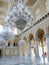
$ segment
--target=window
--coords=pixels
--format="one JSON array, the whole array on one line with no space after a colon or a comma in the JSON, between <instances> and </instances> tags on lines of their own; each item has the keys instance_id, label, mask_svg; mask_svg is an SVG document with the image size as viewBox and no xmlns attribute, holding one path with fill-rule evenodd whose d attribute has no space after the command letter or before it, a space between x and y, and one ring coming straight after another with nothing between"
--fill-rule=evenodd
<instances>
[{"instance_id":1,"label":"window","mask_svg":"<svg viewBox=\"0 0 49 65\"><path fill-rule=\"evenodd\" d=\"M17 28L14 29L14 34L17 35Z\"/></svg>"},{"instance_id":2,"label":"window","mask_svg":"<svg viewBox=\"0 0 49 65\"><path fill-rule=\"evenodd\" d=\"M46 11L49 12L49 0L46 0Z\"/></svg>"},{"instance_id":3,"label":"window","mask_svg":"<svg viewBox=\"0 0 49 65\"><path fill-rule=\"evenodd\" d=\"M3 30L3 27L4 26L0 25L0 34Z\"/></svg>"},{"instance_id":4,"label":"window","mask_svg":"<svg viewBox=\"0 0 49 65\"><path fill-rule=\"evenodd\" d=\"M36 19L39 20L40 18L40 11L39 7L36 11L35 16L36 14Z\"/></svg>"}]
</instances>

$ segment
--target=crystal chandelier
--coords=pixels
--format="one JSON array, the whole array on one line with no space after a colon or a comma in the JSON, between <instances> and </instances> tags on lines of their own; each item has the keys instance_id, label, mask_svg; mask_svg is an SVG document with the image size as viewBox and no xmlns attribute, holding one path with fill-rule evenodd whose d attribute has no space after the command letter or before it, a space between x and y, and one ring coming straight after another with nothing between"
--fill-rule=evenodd
<instances>
[{"instance_id":1,"label":"crystal chandelier","mask_svg":"<svg viewBox=\"0 0 49 65\"><path fill-rule=\"evenodd\" d=\"M23 40L20 40L18 44L20 45L18 46L23 46L25 43L26 42L22 39Z\"/></svg>"},{"instance_id":2,"label":"crystal chandelier","mask_svg":"<svg viewBox=\"0 0 49 65\"><path fill-rule=\"evenodd\" d=\"M14 36L14 35L11 29L9 24L6 24L1 34L0 35L3 39L7 41L13 38Z\"/></svg>"},{"instance_id":3,"label":"crystal chandelier","mask_svg":"<svg viewBox=\"0 0 49 65\"><path fill-rule=\"evenodd\" d=\"M7 16L7 18L6 18L8 22L13 23L15 23L16 28L20 29L21 30L22 30L29 25L30 26L33 25L33 19L31 15L31 13L28 8L24 6L22 2L24 2L22 0L18 0L18 4L13 6L13 7ZM30 24L31 22L31 25Z\"/></svg>"},{"instance_id":4,"label":"crystal chandelier","mask_svg":"<svg viewBox=\"0 0 49 65\"><path fill-rule=\"evenodd\" d=\"M4 46L8 46L6 45L9 43L0 36L0 48Z\"/></svg>"}]
</instances>

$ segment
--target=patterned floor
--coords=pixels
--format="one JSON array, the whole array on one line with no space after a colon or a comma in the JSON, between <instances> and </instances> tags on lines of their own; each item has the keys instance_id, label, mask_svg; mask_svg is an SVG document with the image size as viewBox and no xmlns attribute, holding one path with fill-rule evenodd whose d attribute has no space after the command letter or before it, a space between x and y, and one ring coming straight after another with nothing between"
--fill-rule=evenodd
<instances>
[{"instance_id":1,"label":"patterned floor","mask_svg":"<svg viewBox=\"0 0 49 65\"><path fill-rule=\"evenodd\" d=\"M22 56L24 57L14 56L10 56L8 57L1 57L0 60L0 65L49 65L48 62L48 61L47 57L40 57L42 58L38 57L34 58L35 57L26 57Z\"/></svg>"}]
</instances>

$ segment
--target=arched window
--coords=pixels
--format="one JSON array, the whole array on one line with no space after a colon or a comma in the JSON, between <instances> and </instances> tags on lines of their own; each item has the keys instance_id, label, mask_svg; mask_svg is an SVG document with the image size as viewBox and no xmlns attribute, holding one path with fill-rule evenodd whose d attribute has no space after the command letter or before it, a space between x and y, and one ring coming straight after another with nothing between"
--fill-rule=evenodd
<instances>
[{"instance_id":1,"label":"arched window","mask_svg":"<svg viewBox=\"0 0 49 65\"><path fill-rule=\"evenodd\" d=\"M40 15L40 9L38 7L35 14L36 16L36 20L39 20L41 16Z\"/></svg>"},{"instance_id":2,"label":"arched window","mask_svg":"<svg viewBox=\"0 0 49 65\"><path fill-rule=\"evenodd\" d=\"M14 34L17 35L17 28L14 29Z\"/></svg>"},{"instance_id":3,"label":"arched window","mask_svg":"<svg viewBox=\"0 0 49 65\"><path fill-rule=\"evenodd\" d=\"M45 2L46 7L46 11L49 12L49 0L46 0L46 4Z\"/></svg>"},{"instance_id":4,"label":"arched window","mask_svg":"<svg viewBox=\"0 0 49 65\"><path fill-rule=\"evenodd\" d=\"M0 25L0 34L3 30L3 27L4 26Z\"/></svg>"}]
</instances>

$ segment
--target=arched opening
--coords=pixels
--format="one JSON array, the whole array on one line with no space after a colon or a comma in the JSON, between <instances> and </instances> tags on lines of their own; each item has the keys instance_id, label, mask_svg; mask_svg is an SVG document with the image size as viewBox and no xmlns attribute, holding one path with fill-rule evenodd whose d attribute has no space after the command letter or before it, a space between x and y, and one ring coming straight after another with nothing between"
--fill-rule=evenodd
<instances>
[{"instance_id":1,"label":"arched opening","mask_svg":"<svg viewBox=\"0 0 49 65\"><path fill-rule=\"evenodd\" d=\"M29 55L28 54L28 46L27 37L24 37L23 40L25 41L24 48L25 56Z\"/></svg>"},{"instance_id":2,"label":"arched opening","mask_svg":"<svg viewBox=\"0 0 49 65\"><path fill-rule=\"evenodd\" d=\"M34 37L32 33L29 34L29 38L31 41Z\"/></svg>"},{"instance_id":3,"label":"arched opening","mask_svg":"<svg viewBox=\"0 0 49 65\"><path fill-rule=\"evenodd\" d=\"M34 37L32 33L31 32L29 36L30 44L31 50L31 54L34 58L35 54L35 49L34 45L35 47L34 41Z\"/></svg>"},{"instance_id":4,"label":"arched opening","mask_svg":"<svg viewBox=\"0 0 49 65\"><path fill-rule=\"evenodd\" d=\"M44 32L44 30L40 29L38 29L36 33L36 36L41 40L42 40Z\"/></svg>"},{"instance_id":5,"label":"arched opening","mask_svg":"<svg viewBox=\"0 0 49 65\"><path fill-rule=\"evenodd\" d=\"M45 37L43 37L44 33L44 30L42 29L38 29L36 33L36 35L38 38L38 44L39 56L41 56L45 54L46 53L48 52L46 52L47 46L45 42L46 38L45 40Z\"/></svg>"},{"instance_id":6,"label":"arched opening","mask_svg":"<svg viewBox=\"0 0 49 65\"><path fill-rule=\"evenodd\" d=\"M0 58L2 55L2 49L0 49Z\"/></svg>"},{"instance_id":7,"label":"arched opening","mask_svg":"<svg viewBox=\"0 0 49 65\"><path fill-rule=\"evenodd\" d=\"M44 54L47 55L48 53L47 45L46 41L46 37L43 37L43 42L44 50Z\"/></svg>"},{"instance_id":8,"label":"arched opening","mask_svg":"<svg viewBox=\"0 0 49 65\"><path fill-rule=\"evenodd\" d=\"M5 50L3 48L8 45L7 44L7 43L4 39L0 37L0 57L4 56L4 52Z\"/></svg>"},{"instance_id":9,"label":"arched opening","mask_svg":"<svg viewBox=\"0 0 49 65\"><path fill-rule=\"evenodd\" d=\"M27 37L24 37L23 40L27 42Z\"/></svg>"},{"instance_id":10,"label":"arched opening","mask_svg":"<svg viewBox=\"0 0 49 65\"><path fill-rule=\"evenodd\" d=\"M22 59L25 55L24 49L25 41L22 39L18 42L19 46L19 51L21 57L22 55Z\"/></svg>"}]
</instances>

